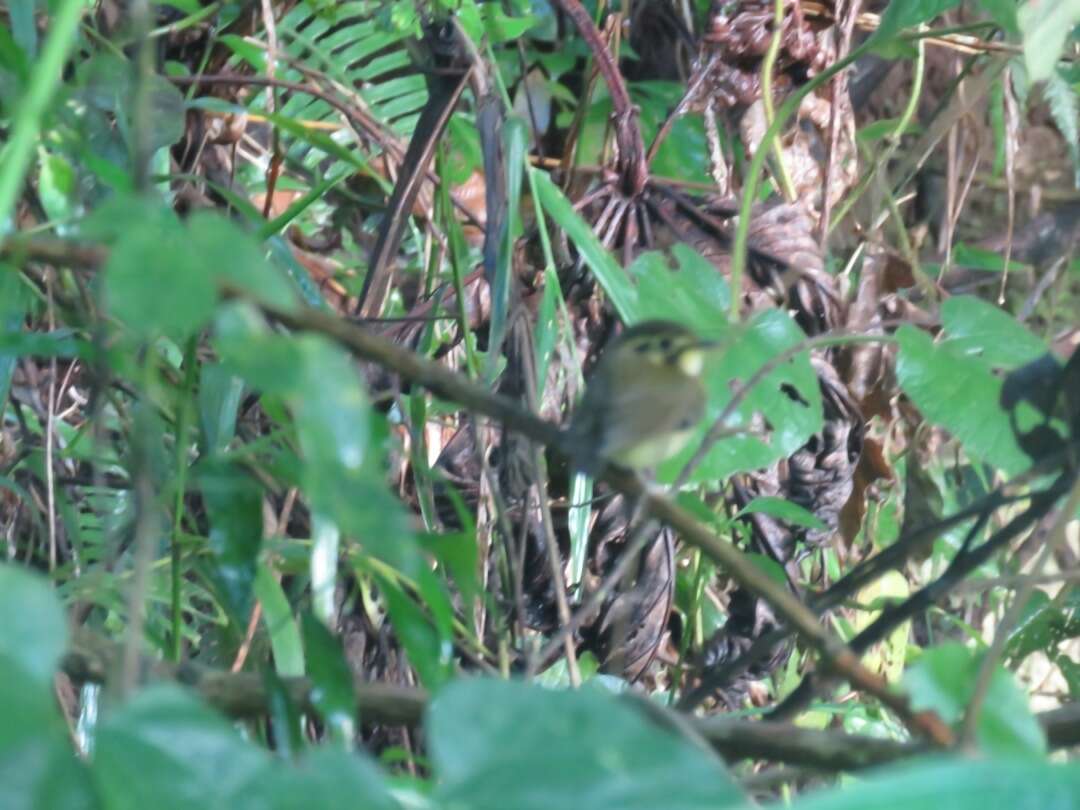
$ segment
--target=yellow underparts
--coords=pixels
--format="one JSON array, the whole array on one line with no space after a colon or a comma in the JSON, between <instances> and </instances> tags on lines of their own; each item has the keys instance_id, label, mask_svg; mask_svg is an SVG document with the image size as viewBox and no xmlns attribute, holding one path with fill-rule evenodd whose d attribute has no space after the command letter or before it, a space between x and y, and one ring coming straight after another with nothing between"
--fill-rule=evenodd
<instances>
[{"instance_id":1,"label":"yellow underparts","mask_svg":"<svg viewBox=\"0 0 1080 810\"><path fill-rule=\"evenodd\" d=\"M664 434L652 437L611 455L611 460L620 466L630 469L639 470L653 468L684 449L694 433L693 428Z\"/></svg>"}]
</instances>

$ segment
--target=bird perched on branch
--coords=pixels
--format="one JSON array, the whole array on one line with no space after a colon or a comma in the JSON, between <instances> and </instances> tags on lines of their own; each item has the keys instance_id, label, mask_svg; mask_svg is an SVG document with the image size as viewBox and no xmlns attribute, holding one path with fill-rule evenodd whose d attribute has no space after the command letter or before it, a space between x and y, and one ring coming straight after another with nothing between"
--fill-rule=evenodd
<instances>
[{"instance_id":1,"label":"bird perched on branch","mask_svg":"<svg viewBox=\"0 0 1080 810\"><path fill-rule=\"evenodd\" d=\"M598 474L607 462L638 471L653 468L684 448L704 414L707 393L701 379L707 351L715 345L678 323L651 319L628 328L607 348L587 382L585 394L574 412L569 429L575 469L590 475Z\"/></svg>"}]
</instances>

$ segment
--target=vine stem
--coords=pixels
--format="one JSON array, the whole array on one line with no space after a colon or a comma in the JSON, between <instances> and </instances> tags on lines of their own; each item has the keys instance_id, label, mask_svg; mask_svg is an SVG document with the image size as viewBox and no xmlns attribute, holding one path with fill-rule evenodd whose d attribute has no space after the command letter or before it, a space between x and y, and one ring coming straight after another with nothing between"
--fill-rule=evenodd
<instances>
[{"instance_id":1,"label":"vine stem","mask_svg":"<svg viewBox=\"0 0 1080 810\"><path fill-rule=\"evenodd\" d=\"M776 117L773 102L773 78L783 38L784 0L774 0L774 28L772 38L762 64L762 101L766 123L771 124ZM787 201L794 201L798 196L783 158L782 144L779 139L773 139L771 146L776 163L776 175Z\"/></svg>"},{"instance_id":2,"label":"vine stem","mask_svg":"<svg viewBox=\"0 0 1080 810\"><path fill-rule=\"evenodd\" d=\"M618 164L624 191L628 196L637 196L645 187L648 176L644 142L639 125L637 109L633 106L626 86L616 64L588 13L578 0L553 0L555 4L569 17L592 52L598 69L607 85L612 103Z\"/></svg>"},{"instance_id":3,"label":"vine stem","mask_svg":"<svg viewBox=\"0 0 1080 810\"><path fill-rule=\"evenodd\" d=\"M865 53L878 44L875 38L871 38L816 76L789 96L777 110L775 118L768 127L757 149L754 153L745 179L731 255L731 285L732 289L730 317L732 323L738 322L740 314L740 304L742 297L742 281L747 261L749 228L752 208L758 194L760 176L768 153L774 140L805 97L852 64Z\"/></svg>"}]
</instances>

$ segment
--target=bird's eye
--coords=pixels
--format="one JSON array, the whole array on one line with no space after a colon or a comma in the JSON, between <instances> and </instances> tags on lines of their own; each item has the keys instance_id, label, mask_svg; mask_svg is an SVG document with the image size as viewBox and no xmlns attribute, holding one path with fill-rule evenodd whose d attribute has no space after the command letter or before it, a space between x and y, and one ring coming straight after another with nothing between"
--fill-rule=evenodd
<instances>
[{"instance_id":1,"label":"bird's eye","mask_svg":"<svg viewBox=\"0 0 1080 810\"><path fill-rule=\"evenodd\" d=\"M661 351L667 352L671 348L672 342L669 338L662 338L659 342L659 347Z\"/></svg>"}]
</instances>

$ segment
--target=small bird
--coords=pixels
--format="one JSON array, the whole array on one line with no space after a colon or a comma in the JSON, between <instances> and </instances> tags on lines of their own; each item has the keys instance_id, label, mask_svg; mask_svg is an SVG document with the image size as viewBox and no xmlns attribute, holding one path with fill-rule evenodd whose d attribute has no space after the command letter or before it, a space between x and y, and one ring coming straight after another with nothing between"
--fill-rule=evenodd
<instances>
[{"instance_id":1,"label":"small bird","mask_svg":"<svg viewBox=\"0 0 1080 810\"><path fill-rule=\"evenodd\" d=\"M608 462L636 471L651 469L684 449L705 412L706 392L701 377L704 368L706 351L716 344L703 340L681 324L662 320L650 320L628 328L605 351L587 382L585 394L574 411L569 430L575 469L593 476Z\"/></svg>"}]
</instances>

